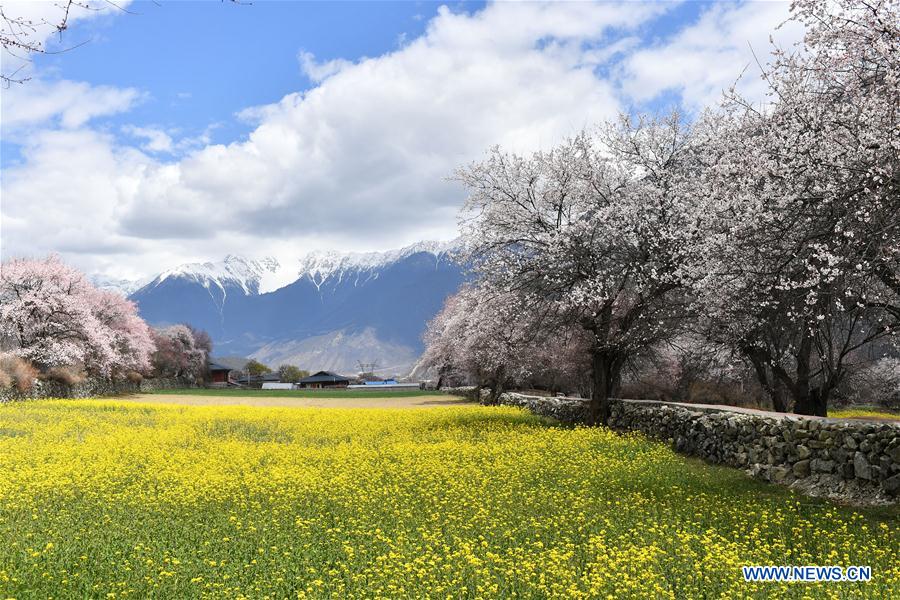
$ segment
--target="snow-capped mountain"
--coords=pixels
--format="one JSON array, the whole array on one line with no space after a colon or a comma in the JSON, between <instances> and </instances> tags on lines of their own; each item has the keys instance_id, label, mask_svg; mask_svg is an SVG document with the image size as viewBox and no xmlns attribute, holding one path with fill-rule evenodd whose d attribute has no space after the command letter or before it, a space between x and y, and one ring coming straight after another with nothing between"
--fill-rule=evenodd
<instances>
[{"instance_id":1,"label":"snow-capped mountain","mask_svg":"<svg viewBox=\"0 0 900 600\"><path fill-rule=\"evenodd\" d=\"M222 291L232 287L240 287L246 295L273 292L304 277L319 287L328 282L339 283L348 275L358 276L353 283L360 284L359 276L377 277L380 270L388 265L419 253L431 254L438 260L449 255L458 248L457 242L423 241L399 249L380 252L361 252L313 251L296 260L279 260L273 257L264 257L256 260L229 254L220 262L186 263L164 271L150 280L137 281L94 278L95 284L132 293L147 285L155 287L172 278L195 282L207 288L216 288Z\"/></svg>"},{"instance_id":2,"label":"snow-capped mountain","mask_svg":"<svg viewBox=\"0 0 900 600\"><path fill-rule=\"evenodd\" d=\"M357 361L380 363L388 374L403 375L422 351L421 337L427 322L462 282L462 269L453 261L454 242L423 242L393 251L361 253L311 252L298 260L252 259L229 255L222 262L192 263L166 270L131 295L146 320L157 325L185 322L207 330L213 338L217 353L252 355L275 367L282 362L291 362L311 371L326 368L354 373Z\"/></svg>"},{"instance_id":3,"label":"snow-capped mountain","mask_svg":"<svg viewBox=\"0 0 900 600\"><path fill-rule=\"evenodd\" d=\"M171 278L175 278L195 282L207 288L216 288L225 294L227 288L238 287L247 295L259 293L260 283L267 275L271 276L281 273L280 264L277 259L270 257L265 257L259 260L253 260L233 255L227 255L222 262L188 263L162 272L147 285L154 287L158 286Z\"/></svg>"},{"instance_id":4,"label":"snow-capped mountain","mask_svg":"<svg viewBox=\"0 0 900 600\"><path fill-rule=\"evenodd\" d=\"M400 249L381 252L355 252L343 253L335 251L313 251L297 261L297 278L306 278L320 289L326 284L336 285L342 283L346 278L356 286L378 277L380 272L387 266L417 254L432 255L436 261L448 258L457 247L457 243L453 241L448 242L424 241Z\"/></svg>"}]
</instances>

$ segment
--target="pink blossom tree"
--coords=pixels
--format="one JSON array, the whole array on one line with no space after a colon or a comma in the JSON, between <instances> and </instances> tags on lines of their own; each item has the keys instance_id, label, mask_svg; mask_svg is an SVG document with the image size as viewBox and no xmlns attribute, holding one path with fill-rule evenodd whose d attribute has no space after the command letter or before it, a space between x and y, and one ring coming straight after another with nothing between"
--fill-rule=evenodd
<instances>
[{"instance_id":1,"label":"pink blossom tree","mask_svg":"<svg viewBox=\"0 0 900 600\"><path fill-rule=\"evenodd\" d=\"M426 348L420 366L438 370L439 381L462 380L490 390L488 400L494 403L508 384L535 386L555 392L587 390L585 374L589 372L588 352L590 336L579 327L566 327L551 320L547 313L536 312L541 306L525 302L513 294L493 295L489 290L473 286L465 286L456 294L448 298L443 308L428 325L425 336Z\"/></svg>"},{"instance_id":2,"label":"pink blossom tree","mask_svg":"<svg viewBox=\"0 0 900 600\"><path fill-rule=\"evenodd\" d=\"M151 331L156 348L152 358L153 370L158 375L164 377L187 378L193 380L202 379L206 373L211 345L208 334L201 330L194 329L187 325L181 324Z\"/></svg>"},{"instance_id":3,"label":"pink blossom tree","mask_svg":"<svg viewBox=\"0 0 900 600\"><path fill-rule=\"evenodd\" d=\"M138 316L134 303L114 293L96 290L80 272L66 265L56 255L40 260L16 258L3 262L0 268L0 337L4 346L15 354L29 360L42 369L59 366L80 365L89 372L104 376L110 376L130 370L143 371L149 369L149 358L154 348L147 325Z\"/></svg>"},{"instance_id":4,"label":"pink blossom tree","mask_svg":"<svg viewBox=\"0 0 900 600\"><path fill-rule=\"evenodd\" d=\"M155 349L149 326L138 316L136 304L115 292L93 289L93 312L103 329L102 337L106 343L101 350L99 345L92 347L87 364L88 368L104 375L124 373L128 371L147 372L150 368L150 359Z\"/></svg>"},{"instance_id":5,"label":"pink blossom tree","mask_svg":"<svg viewBox=\"0 0 900 600\"><path fill-rule=\"evenodd\" d=\"M474 382L478 388L490 387L490 402L496 402L507 381L520 377L527 367L525 357L529 343L534 339L535 331L534 321L529 321L527 311L517 297L509 294L493 294L488 290L473 286L466 286L448 299L443 308L428 325L425 333L426 349L421 364L438 370L439 378L455 377Z\"/></svg>"}]
</instances>

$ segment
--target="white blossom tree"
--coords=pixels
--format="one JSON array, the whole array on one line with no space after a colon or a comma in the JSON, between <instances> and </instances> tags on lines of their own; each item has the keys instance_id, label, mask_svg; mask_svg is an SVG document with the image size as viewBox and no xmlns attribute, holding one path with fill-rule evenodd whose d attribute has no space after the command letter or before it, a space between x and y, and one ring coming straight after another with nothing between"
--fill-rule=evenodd
<instances>
[{"instance_id":1,"label":"white blossom tree","mask_svg":"<svg viewBox=\"0 0 900 600\"><path fill-rule=\"evenodd\" d=\"M788 410L791 399L796 412L825 415L829 397L847 373L857 349L900 329L900 131L897 120L900 103L900 18L896 3L843 0L831 3L804 0L793 3L794 17L808 27L803 46L790 52L776 49L774 61L762 71L769 88L768 103L757 107L731 91L720 110L707 115L704 125L711 133L703 147L708 168L702 171L697 190L707 236L696 267L705 277L699 289L704 314L710 315L712 337L738 350L753 367L778 410Z\"/></svg>"},{"instance_id":2,"label":"white blossom tree","mask_svg":"<svg viewBox=\"0 0 900 600\"><path fill-rule=\"evenodd\" d=\"M609 416L609 397L617 392L625 362L674 333L685 314L684 290L690 285L690 272L683 267L698 234L690 200L692 174L700 167L690 143L690 131L676 113L665 119L632 121L625 117L594 135L583 134L547 152L539 152L528 158L500 152L496 147L485 161L458 171L458 178L470 190L462 218L465 261L472 265L480 286L495 293L518 295L547 313L558 323L579 326L591 334L591 420L605 423Z\"/></svg>"}]
</instances>

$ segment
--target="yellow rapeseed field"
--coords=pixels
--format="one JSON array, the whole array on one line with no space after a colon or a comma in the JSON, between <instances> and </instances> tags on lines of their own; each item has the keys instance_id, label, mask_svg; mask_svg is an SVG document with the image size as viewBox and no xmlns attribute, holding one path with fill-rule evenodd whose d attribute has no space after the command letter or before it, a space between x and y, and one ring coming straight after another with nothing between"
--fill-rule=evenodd
<instances>
[{"instance_id":1,"label":"yellow rapeseed field","mask_svg":"<svg viewBox=\"0 0 900 600\"><path fill-rule=\"evenodd\" d=\"M854 510L807 499L749 479L739 471L709 466L678 456L662 444L605 430L554 426L516 409L468 406L398 410L164 406L102 401L43 401L0 406L0 598L413 598L591 598L900 597L900 538L895 512ZM867 584L744 584L740 565L871 565L874 580Z\"/></svg>"},{"instance_id":2,"label":"yellow rapeseed field","mask_svg":"<svg viewBox=\"0 0 900 600\"><path fill-rule=\"evenodd\" d=\"M829 417L838 418L870 418L896 420L900 420L900 414L882 409L872 408L853 407L829 411Z\"/></svg>"}]
</instances>

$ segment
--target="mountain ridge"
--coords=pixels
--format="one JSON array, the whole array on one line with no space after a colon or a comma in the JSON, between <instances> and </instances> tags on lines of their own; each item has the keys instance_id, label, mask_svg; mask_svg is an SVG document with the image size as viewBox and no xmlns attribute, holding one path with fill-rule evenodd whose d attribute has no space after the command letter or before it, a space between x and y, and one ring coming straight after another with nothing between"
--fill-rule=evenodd
<instances>
[{"instance_id":1,"label":"mountain ridge","mask_svg":"<svg viewBox=\"0 0 900 600\"><path fill-rule=\"evenodd\" d=\"M192 278L200 282L207 280L216 283L217 287L223 287L222 282L236 283L247 293L268 293L289 285L304 276L319 284L336 274L350 270L373 270L416 253L424 252L439 256L456 252L460 248L458 240L442 241L429 240L418 242L394 250L361 252L345 252L333 250L313 250L293 260L280 259L272 256L254 258L228 253L222 261L192 262L184 263L160 272L155 276L138 279L118 279L95 274L90 280L99 287L120 292L129 295L148 285L158 285L170 277L181 277Z\"/></svg>"},{"instance_id":2,"label":"mountain ridge","mask_svg":"<svg viewBox=\"0 0 900 600\"><path fill-rule=\"evenodd\" d=\"M458 243L426 241L383 252L311 252L288 264L272 257L251 259L230 254L221 262L187 263L164 271L130 295L144 318L154 326L183 322L208 330L219 353L238 354L264 359L276 367L279 362L310 361L301 368L318 369L355 370L356 362L373 362L394 367L390 374L402 375L413 366L422 350L422 336L426 323L463 281L462 268L454 261ZM281 286L271 283L278 279L291 281Z\"/></svg>"}]
</instances>

